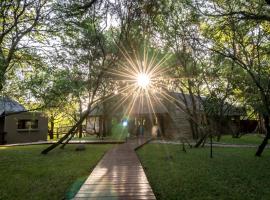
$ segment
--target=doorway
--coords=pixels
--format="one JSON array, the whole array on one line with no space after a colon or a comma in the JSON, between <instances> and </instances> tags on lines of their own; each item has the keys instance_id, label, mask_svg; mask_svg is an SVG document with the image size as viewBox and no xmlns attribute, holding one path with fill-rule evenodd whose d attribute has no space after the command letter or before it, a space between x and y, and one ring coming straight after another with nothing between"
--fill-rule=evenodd
<instances>
[{"instance_id":1,"label":"doorway","mask_svg":"<svg viewBox=\"0 0 270 200\"><path fill-rule=\"evenodd\" d=\"M4 131L5 122L5 118L6 117L2 116L0 118L0 144L5 144L6 143L5 139L5 135L6 133Z\"/></svg>"}]
</instances>

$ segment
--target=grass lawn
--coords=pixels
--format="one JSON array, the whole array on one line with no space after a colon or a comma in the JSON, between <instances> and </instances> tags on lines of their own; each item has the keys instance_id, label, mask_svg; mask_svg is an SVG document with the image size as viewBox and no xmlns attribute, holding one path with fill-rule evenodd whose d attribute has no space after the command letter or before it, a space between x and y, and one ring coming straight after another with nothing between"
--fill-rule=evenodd
<instances>
[{"instance_id":1,"label":"grass lawn","mask_svg":"<svg viewBox=\"0 0 270 200\"><path fill-rule=\"evenodd\" d=\"M78 189L78 188L84 181L90 173L93 168L108 149L112 148L114 145L86 145L86 151L75 151L76 145L67 145L64 150L58 149L54 150L47 155L41 155L40 153L47 145L31 145L33 146L9 147L0 147L0 199L7 200L30 200L41 200L45 199L56 200L62 199L70 197L72 188Z\"/></svg>"},{"instance_id":2,"label":"grass lawn","mask_svg":"<svg viewBox=\"0 0 270 200\"><path fill-rule=\"evenodd\" d=\"M146 173L152 187L157 198L161 200L179 199L180 200L210 200L208 199L219 200L223 199L230 200L246 200L255 199L266 200L270 199L270 169L270 150L266 149L262 158L255 157L254 154L256 149L252 148L214 148L214 159L209 158L209 148L191 149L187 149L188 153L184 153L181 149L182 145L162 144L149 144L141 148L137 152L142 163L145 168Z\"/></svg>"},{"instance_id":3,"label":"grass lawn","mask_svg":"<svg viewBox=\"0 0 270 200\"><path fill-rule=\"evenodd\" d=\"M222 136L220 141L219 141L220 143L235 144L254 144L256 145L261 144L262 140L263 140L263 136L262 135L254 134L248 134L246 135L241 136L243 137L237 138L232 138L232 136L230 135L226 135ZM215 140L212 141L216 142Z\"/></svg>"}]
</instances>

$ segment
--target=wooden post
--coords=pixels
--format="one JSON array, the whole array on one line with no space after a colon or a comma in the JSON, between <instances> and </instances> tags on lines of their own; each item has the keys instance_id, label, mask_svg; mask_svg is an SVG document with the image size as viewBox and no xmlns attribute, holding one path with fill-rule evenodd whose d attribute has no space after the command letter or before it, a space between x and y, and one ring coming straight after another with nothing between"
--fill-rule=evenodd
<instances>
[{"instance_id":1,"label":"wooden post","mask_svg":"<svg viewBox=\"0 0 270 200\"><path fill-rule=\"evenodd\" d=\"M57 135L56 133L57 136L57 140L59 137L59 126L57 129Z\"/></svg>"},{"instance_id":2,"label":"wooden post","mask_svg":"<svg viewBox=\"0 0 270 200\"><path fill-rule=\"evenodd\" d=\"M212 139L212 133L210 136L210 158L213 158L213 151L212 146L213 148Z\"/></svg>"}]
</instances>

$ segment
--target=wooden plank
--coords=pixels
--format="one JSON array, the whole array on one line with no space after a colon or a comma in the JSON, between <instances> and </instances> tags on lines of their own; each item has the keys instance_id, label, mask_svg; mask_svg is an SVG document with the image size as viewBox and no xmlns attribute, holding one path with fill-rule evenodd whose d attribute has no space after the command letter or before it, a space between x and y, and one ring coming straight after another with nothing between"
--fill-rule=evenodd
<instances>
[{"instance_id":1,"label":"wooden plank","mask_svg":"<svg viewBox=\"0 0 270 200\"><path fill-rule=\"evenodd\" d=\"M112 187L108 187L100 188L98 192L96 189L96 187L91 187L93 188L82 188L79 193L97 193L102 192L100 193L113 192L111 191L116 192L136 192L140 193L147 192L152 192L152 189L150 187L142 188L126 187L116 187L118 188Z\"/></svg>"},{"instance_id":2,"label":"wooden plank","mask_svg":"<svg viewBox=\"0 0 270 200\"><path fill-rule=\"evenodd\" d=\"M137 187L134 187L134 184L127 184L123 185L115 184L107 184L106 187L108 189L112 189L110 188L116 189L121 188L119 189L124 188L134 188L138 189L145 188L151 188L149 184L147 183L143 184L139 184L135 186ZM100 184L84 184L83 186L82 184L81 190L94 190L96 187L98 185L103 186Z\"/></svg>"},{"instance_id":3,"label":"wooden plank","mask_svg":"<svg viewBox=\"0 0 270 200\"><path fill-rule=\"evenodd\" d=\"M117 197L90 197L92 198L86 197L75 197L74 200L154 200L156 199L155 196L138 196L134 197L128 196L121 196Z\"/></svg>"},{"instance_id":4,"label":"wooden plank","mask_svg":"<svg viewBox=\"0 0 270 200\"><path fill-rule=\"evenodd\" d=\"M116 192L110 191L112 192L100 192L84 193L79 193L75 196L78 197L89 197L87 198L96 197L100 197L102 196L107 197L107 196L111 197L128 196L134 197L141 196L139 197L144 196L153 196L153 195L152 191L138 193L134 192L124 192L126 191L121 192L115 191Z\"/></svg>"},{"instance_id":5,"label":"wooden plank","mask_svg":"<svg viewBox=\"0 0 270 200\"><path fill-rule=\"evenodd\" d=\"M139 160L134 150L146 142L148 141L144 138L132 140L113 149L107 152L103 158L98 164L95 168L82 186L79 191L76 195L74 199L89 199L93 200L95 199L99 200L104 199L126 199L124 200L133 199L156 199L151 187L149 183Z\"/></svg>"}]
</instances>

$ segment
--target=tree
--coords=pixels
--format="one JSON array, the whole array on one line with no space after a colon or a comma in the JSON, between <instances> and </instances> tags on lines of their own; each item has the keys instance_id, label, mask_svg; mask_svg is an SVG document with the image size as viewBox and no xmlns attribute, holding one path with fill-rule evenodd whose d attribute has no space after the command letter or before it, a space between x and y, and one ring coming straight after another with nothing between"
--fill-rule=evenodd
<instances>
[{"instance_id":1,"label":"tree","mask_svg":"<svg viewBox=\"0 0 270 200\"><path fill-rule=\"evenodd\" d=\"M11 69L15 67L21 62L21 58L26 57L29 52L27 48L32 45L33 39L35 37L39 37L42 32L46 31L42 25L50 18L49 0L24 0L16 1L4 0L0 2L0 91L2 91L5 83L6 75Z\"/></svg>"},{"instance_id":2,"label":"tree","mask_svg":"<svg viewBox=\"0 0 270 200\"><path fill-rule=\"evenodd\" d=\"M269 24L268 20L258 20L254 19L250 20L247 16L242 18L237 15L228 15L228 13L234 13L235 8L236 9L246 10L251 7L253 12L256 13L256 17L261 16L259 12L263 9L266 9L265 4L261 2L251 2L253 3L243 4L239 3L232 6L230 5L221 4L221 5L213 3L216 6L214 10L208 9L207 14L203 15L201 24L204 35L212 45L207 47L211 51L224 57L224 58L228 58L234 63L236 67L243 71L242 73L242 81L246 81L243 88L239 89L253 91L252 96L254 97L250 99L250 93L243 92L243 94L247 100L256 99L257 102L246 101L256 110L255 105L261 105L262 107L259 112L264 116L265 126L267 131L266 136L256 152L256 156L260 156L264 149L270 136L269 118L270 114L270 103L269 66L269 42ZM219 13L219 17L215 16L218 11Z\"/></svg>"},{"instance_id":3,"label":"tree","mask_svg":"<svg viewBox=\"0 0 270 200\"><path fill-rule=\"evenodd\" d=\"M80 127L82 123L99 102L103 101L106 97L104 97L104 90L106 90L107 82L107 71L111 68L115 67L116 62L118 58L118 50L116 45L119 45L119 40L121 37L122 30L114 32L113 29L106 30L107 26L103 24L107 19L107 7L111 4L104 4L101 2L96 2L89 11L83 14L83 20L81 20L81 16L73 16L67 19L64 24L66 30L63 34L62 40L65 52L63 54L65 58L68 57L67 63L62 62L62 65L78 70L77 73L80 77L81 84L77 84L83 93L88 95L87 109L81 113L81 116L71 129L56 143L42 151L43 154L46 154L53 149L65 141L62 148L69 142ZM107 94L107 98L112 94Z\"/></svg>"}]
</instances>

